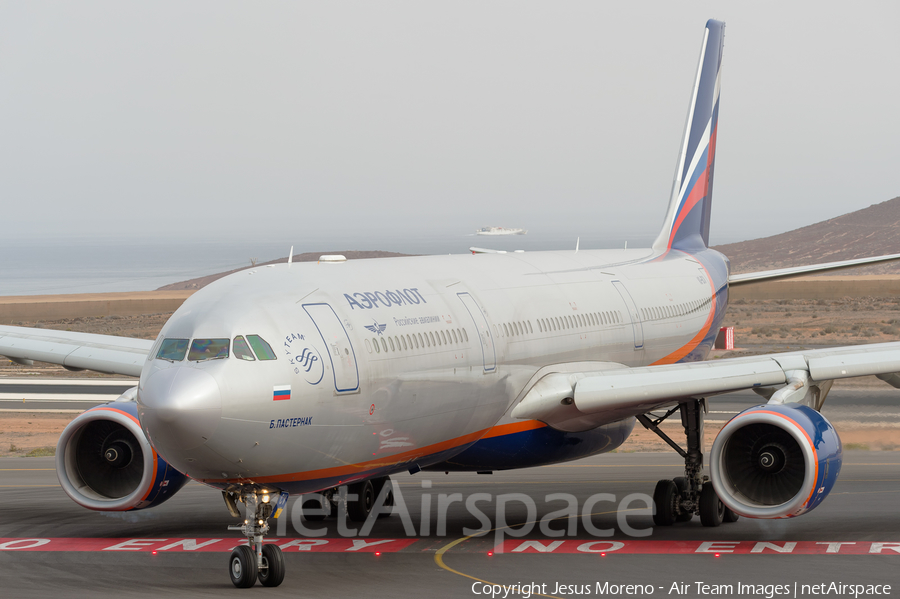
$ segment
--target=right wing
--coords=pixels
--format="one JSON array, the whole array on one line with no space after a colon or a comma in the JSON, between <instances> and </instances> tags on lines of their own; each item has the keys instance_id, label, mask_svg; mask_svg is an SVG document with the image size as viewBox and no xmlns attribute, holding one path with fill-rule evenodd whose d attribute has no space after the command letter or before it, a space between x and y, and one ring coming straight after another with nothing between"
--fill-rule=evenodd
<instances>
[{"instance_id":1,"label":"right wing","mask_svg":"<svg viewBox=\"0 0 900 599\"><path fill-rule=\"evenodd\" d=\"M8 326L0 326L0 355L25 363L30 360L62 365L71 370L91 370L104 373L140 377L143 364L151 350L154 342L149 340L115 336Z\"/></svg>"}]
</instances>

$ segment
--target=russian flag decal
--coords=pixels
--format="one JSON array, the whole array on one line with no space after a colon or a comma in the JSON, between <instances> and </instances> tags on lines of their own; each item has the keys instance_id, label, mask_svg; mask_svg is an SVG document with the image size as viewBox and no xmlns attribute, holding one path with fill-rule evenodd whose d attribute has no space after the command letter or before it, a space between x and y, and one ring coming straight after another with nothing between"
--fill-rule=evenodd
<instances>
[{"instance_id":1,"label":"russian flag decal","mask_svg":"<svg viewBox=\"0 0 900 599\"><path fill-rule=\"evenodd\" d=\"M273 386L273 401L284 400L289 400L291 397L291 389L290 385L285 385L281 386Z\"/></svg>"}]
</instances>

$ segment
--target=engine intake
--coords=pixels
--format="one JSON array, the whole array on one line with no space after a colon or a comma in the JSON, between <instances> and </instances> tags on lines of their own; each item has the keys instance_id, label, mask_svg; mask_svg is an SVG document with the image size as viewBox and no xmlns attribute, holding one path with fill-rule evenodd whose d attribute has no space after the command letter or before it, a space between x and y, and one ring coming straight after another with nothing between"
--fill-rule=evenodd
<instances>
[{"instance_id":1,"label":"engine intake","mask_svg":"<svg viewBox=\"0 0 900 599\"><path fill-rule=\"evenodd\" d=\"M81 506L98 511L123 511L148 508L162 503L177 492L189 479L167 464L153 449L141 429L137 416L137 408L133 401L117 401L85 411L65 428L57 444L56 464L59 481L66 494Z\"/></svg>"},{"instance_id":2,"label":"engine intake","mask_svg":"<svg viewBox=\"0 0 900 599\"><path fill-rule=\"evenodd\" d=\"M736 513L753 518L777 518L798 516L815 508L828 494L836 481L842 462L841 442L832 425L819 412L800 404L764 405L751 408L734 417L720 432L713 445L710 456L711 478L715 489L724 504Z\"/></svg>"}]
</instances>

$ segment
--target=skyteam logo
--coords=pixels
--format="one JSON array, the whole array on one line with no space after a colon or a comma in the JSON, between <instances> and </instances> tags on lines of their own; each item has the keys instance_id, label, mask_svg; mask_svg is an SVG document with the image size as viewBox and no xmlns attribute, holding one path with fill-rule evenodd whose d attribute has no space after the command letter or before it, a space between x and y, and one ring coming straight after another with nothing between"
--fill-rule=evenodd
<instances>
[{"instance_id":1,"label":"skyteam logo","mask_svg":"<svg viewBox=\"0 0 900 599\"><path fill-rule=\"evenodd\" d=\"M373 320L373 325L364 325L367 330L378 335L382 335L386 328L387 324L379 324L377 321Z\"/></svg>"},{"instance_id":2,"label":"skyteam logo","mask_svg":"<svg viewBox=\"0 0 900 599\"><path fill-rule=\"evenodd\" d=\"M324 374L324 366L320 352L311 344L307 342L303 334L293 333L285 336L284 348L287 358L295 374L303 376L307 383L315 386L322 381Z\"/></svg>"}]
</instances>

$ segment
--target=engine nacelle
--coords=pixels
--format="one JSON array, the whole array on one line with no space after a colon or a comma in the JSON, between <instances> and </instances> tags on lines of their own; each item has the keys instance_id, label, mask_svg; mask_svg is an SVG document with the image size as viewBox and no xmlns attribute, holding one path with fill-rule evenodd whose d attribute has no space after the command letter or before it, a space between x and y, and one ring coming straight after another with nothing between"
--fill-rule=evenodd
<instances>
[{"instance_id":1,"label":"engine nacelle","mask_svg":"<svg viewBox=\"0 0 900 599\"><path fill-rule=\"evenodd\" d=\"M149 508L164 502L187 483L188 478L167 464L151 446L141 429L137 416L137 405L132 401L117 401L93 408L81 414L65 428L57 444L56 461L57 474L61 485L66 494L81 506L98 511L123 511Z\"/></svg>"},{"instance_id":2,"label":"engine nacelle","mask_svg":"<svg viewBox=\"0 0 900 599\"><path fill-rule=\"evenodd\" d=\"M753 518L779 518L799 516L813 509L824 500L836 481L842 464L842 445L837 433L825 417L811 408L798 404L764 405L751 408L737 415L722 428L713 445L710 455L711 480L716 491L723 503L736 513Z\"/></svg>"}]
</instances>

